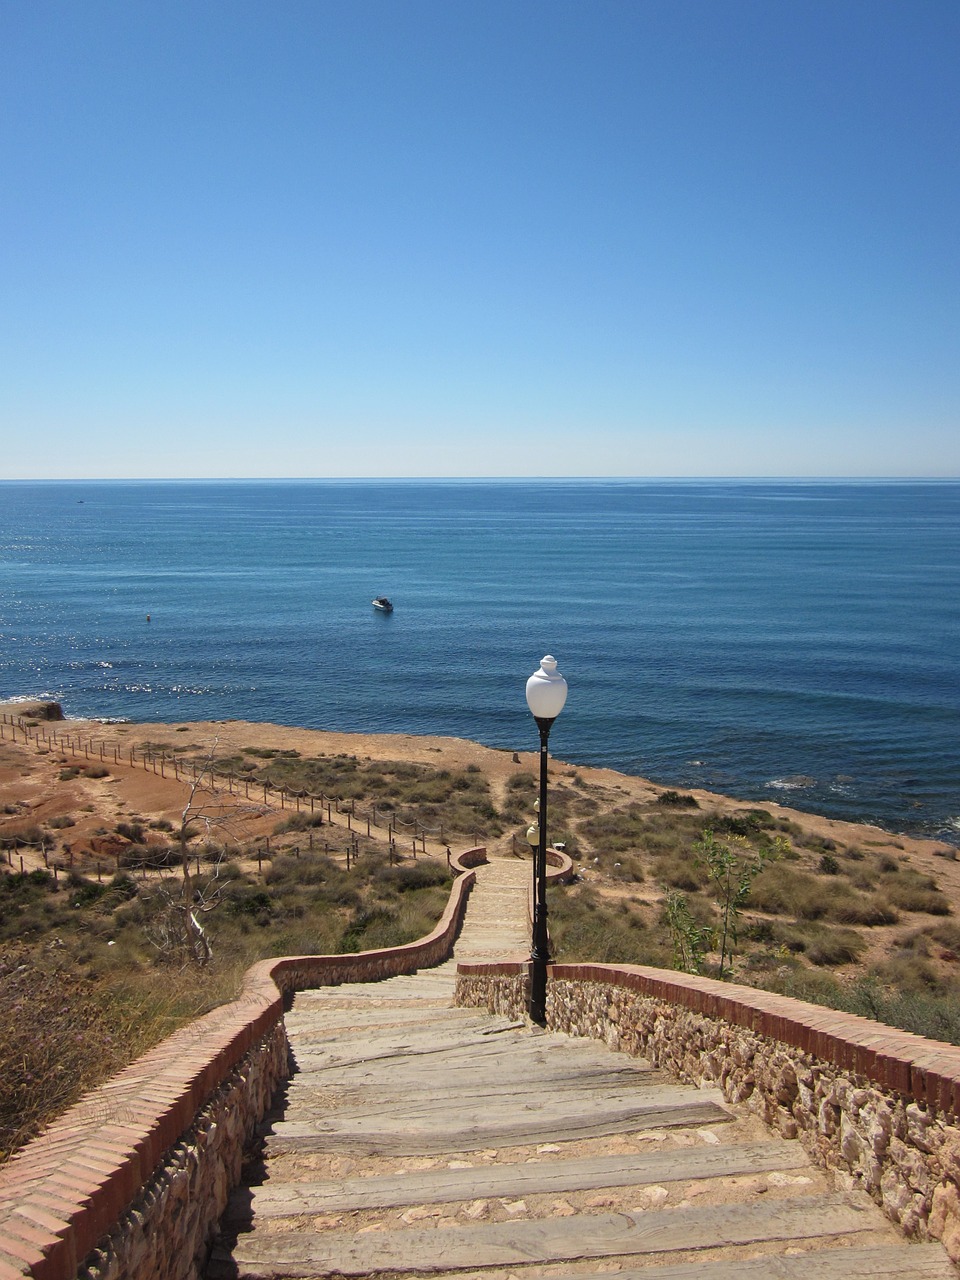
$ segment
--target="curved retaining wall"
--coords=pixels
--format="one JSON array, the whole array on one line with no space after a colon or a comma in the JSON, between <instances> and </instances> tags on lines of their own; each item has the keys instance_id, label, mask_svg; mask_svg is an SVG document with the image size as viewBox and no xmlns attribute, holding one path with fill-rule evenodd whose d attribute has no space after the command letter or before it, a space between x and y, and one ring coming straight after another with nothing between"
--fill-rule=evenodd
<instances>
[{"instance_id":1,"label":"curved retaining wall","mask_svg":"<svg viewBox=\"0 0 960 1280\"><path fill-rule=\"evenodd\" d=\"M457 855L453 855L449 860L449 864L454 871L460 874L467 872L471 869L488 862L486 847L477 846Z\"/></svg>"},{"instance_id":2,"label":"curved retaining wall","mask_svg":"<svg viewBox=\"0 0 960 1280\"><path fill-rule=\"evenodd\" d=\"M741 986L645 966L550 965L547 993L547 1028L600 1039L614 1048L641 1055L690 1082L718 1085L731 1102L745 1103L788 1138L800 1138L820 1165L835 1168L869 1193L908 1235L941 1239L954 1262L960 1260L960 1047L933 1041L862 1018ZM528 967L526 963L458 964L457 1004L486 1008L518 1019L525 1015Z\"/></svg>"},{"instance_id":3,"label":"curved retaining wall","mask_svg":"<svg viewBox=\"0 0 960 1280\"><path fill-rule=\"evenodd\" d=\"M294 991L324 985L375 980L436 965L449 957L476 874L468 871L456 879L442 918L432 933L406 946L344 955L287 957L258 962L247 972L241 997L179 1030L70 1109L0 1169L0 1280L75 1280L186 1280L198 1277L230 1190L239 1180L243 1149L269 1106L278 1084L288 1073L288 1052L283 1020L284 1003Z\"/></svg>"},{"instance_id":4,"label":"curved retaining wall","mask_svg":"<svg viewBox=\"0 0 960 1280\"><path fill-rule=\"evenodd\" d=\"M573 861L565 852L549 848L546 852L546 877L549 884L565 884L573 878Z\"/></svg>"}]
</instances>

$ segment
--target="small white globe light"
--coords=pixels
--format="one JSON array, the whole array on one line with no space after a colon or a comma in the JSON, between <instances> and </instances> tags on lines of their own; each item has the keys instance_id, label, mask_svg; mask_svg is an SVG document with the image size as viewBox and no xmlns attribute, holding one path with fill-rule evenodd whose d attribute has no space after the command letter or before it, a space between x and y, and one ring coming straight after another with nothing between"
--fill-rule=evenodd
<instances>
[{"instance_id":1,"label":"small white globe light","mask_svg":"<svg viewBox=\"0 0 960 1280\"><path fill-rule=\"evenodd\" d=\"M556 718L563 708L567 695L567 682L557 670L556 658L547 654L541 661L540 668L528 680L526 686L526 697L529 709L535 718L549 720Z\"/></svg>"},{"instance_id":2,"label":"small white globe light","mask_svg":"<svg viewBox=\"0 0 960 1280\"><path fill-rule=\"evenodd\" d=\"M526 837L528 844L535 848L539 846L539 824L533 824L528 827L526 834Z\"/></svg>"}]
</instances>

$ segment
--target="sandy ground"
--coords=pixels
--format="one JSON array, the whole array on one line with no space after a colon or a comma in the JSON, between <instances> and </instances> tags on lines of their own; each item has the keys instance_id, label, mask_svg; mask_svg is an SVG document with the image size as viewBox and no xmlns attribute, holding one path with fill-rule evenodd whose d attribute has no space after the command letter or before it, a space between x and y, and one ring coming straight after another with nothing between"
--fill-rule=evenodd
<instances>
[{"instance_id":1,"label":"sandy ground","mask_svg":"<svg viewBox=\"0 0 960 1280\"><path fill-rule=\"evenodd\" d=\"M115 835L118 822L165 822L175 831L191 798L189 785L172 777L129 762L130 747L178 747L190 756L229 755L243 746L296 751L305 757L347 754L363 759L414 762L452 770L476 765L487 777L495 806L502 807L508 779L520 769L537 776L539 754L492 749L468 740L427 736L351 734L237 721L105 725L97 721L66 720L45 726L86 744L89 755L27 743L6 724L0 737L0 840L40 827L54 831L56 843L47 853L51 865L73 866L87 874L112 874L126 843ZM798 825L811 834L861 848L868 856L887 853L934 878L960 917L960 864L951 845L887 832L870 825L848 823L766 802L761 807ZM199 797L212 840L263 846L286 816L272 792L267 805L254 784L249 796ZM569 795L574 778L603 812L632 801L649 802L663 789L645 778L551 760L551 787L566 784ZM903 913L898 924L861 930L868 947L857 962L838 968L851 976L888 956L900 938L933 921L931 917ZM602 896L652 904L662 899L662 889L652 878L637 886L612 878L585 853L580 868L583 879ZM349 820L334 811L331 823L302 839L316 849L345 852ZM454 853L481 842L495 858L516 852L511 833L494 840L478 830L475 841L461 836L452 846ZM691 793L706 811L734 812L755 803L694 789ZM44 866L44 853L35 848L0 851L11 871ZM99 763L100 742L109 767L102 778L84 776L83 767ZM430 838L418 856L447 857L444 845ZM0 713L24 715L24 704L0 704ZM950 968L960 957L946 950L935 957ZM146 837L165 844L172 837L149 828ZM359 806L351 830L366 833ZM248 871L258 870L256 857L244 864ZM385 839L385 830L372 828L373 838ZM520 856L527 854L522 842L517 843ZM409 855L405 840L397 849Z\"/></svg>"},{"instance_id":2,"label":"sandy ground","mask_svg":"<svg viewBox=\"0 0 960 1280\"><path fill-rule=\"evenodd\" d=\"M444 768L479 767L488 778L496 805L502 801L507 780L520 769L536 774L538 753L492 749L466 739L388 734L353 734L229 720L181 723L103 724L97 721L65 720L49 726L89 742L103 743L109 755L116 743L123 751L149 744L189 749L189 754L228 755L242 746L294 750L305 756L349 754L361 759L409 761ZM40 752L34 747L10 740L10 729L0 744L0 832L71 812L77 825L62 832L65 842L83 842L99 828L113 829L117 821L135 815L177 823L190 793L186 785L136 766L116 765L109 758L110 774L101 780L79 777L64 783L58 779L65 765L81 763L67 751ZM889 833L875 826L843 822L764 801L763 809L789 819L816 835L868 848L908 854L916 867L928 866L954 901L960 903L960 864L944 856L951 847L940 842ZM551 760L551 783L578 778L587 783L605 808L635 800L648 802L663 789L645 778ZM250 803L244 818L250 836L261 835L276 823L277 809ZM703 807L729 813L752 803L701 790L691 790ZM0 704L0 712L24 714L23 704Z\"/></svg>"}]
</instances>

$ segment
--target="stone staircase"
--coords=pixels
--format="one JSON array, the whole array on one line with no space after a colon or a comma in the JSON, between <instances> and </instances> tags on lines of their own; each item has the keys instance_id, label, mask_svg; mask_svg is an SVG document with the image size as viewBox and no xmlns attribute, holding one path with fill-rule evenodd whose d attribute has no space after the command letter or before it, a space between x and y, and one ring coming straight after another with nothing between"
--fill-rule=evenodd
<instances>
[{"instance_id":1,"label":"stone staircase","mask_svg":"<svg viewBox=\"0 0 960 1280\"><path fill-rule=\"evenodd\" d=\"M432 1273L497 1280L570 1277L615 1271L625 1280L749 1280L753 1277L856 1280L879 1276L946 1279L957 1275L939 1244L906 1244L867 1196L843 1188L810 1164L801 1145L772 1135L749 1110L728 1106L719 1091L678 1084L643 1061L609 1051L594 1041L577 1040L451 1005L456 962L525 954L529 863L499 858L480 871L453 961L432 970L373 984L332 987L298 993L286 1020L296 1070L265 1129L262 1158L232 1198L207 1272L208 1280L337 1276L413 1277Z\"/></svg>"}]
</instances>

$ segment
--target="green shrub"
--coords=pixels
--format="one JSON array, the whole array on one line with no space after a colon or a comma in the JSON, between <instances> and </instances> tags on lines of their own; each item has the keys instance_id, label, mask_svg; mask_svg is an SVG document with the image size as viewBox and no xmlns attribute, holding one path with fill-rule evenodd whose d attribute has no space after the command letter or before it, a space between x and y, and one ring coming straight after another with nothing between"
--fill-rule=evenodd
<instances>
[{"instance_id":1,"label":"green shrub","mask_svg":"<svg viewBox=\"0 0 960 1280\"><path fill-rule=\"evenodd\" d=\"M182 862L179 847L172 845L165 846L154 844L147 845L139 844L131 844L119 854L119 866L127 868L160 870L177 866Z\"/></svg>"},{"instance_id":2,"label":"green shrub","mask_svg":"<svg viewBox=\"0 0 960 1280\"><path fill-rule=\"evenodd\" d=\"M857 895L848 896L839 894L828 917L841 923L877 926L895 924L899 919L899 913L889 900L880 894L867 898Z\"/></svg>"},{"instance_id":3,"label":"green shrub","mask_svg":"<svg viewBox=\"0 0 960 1280\"><path fill-rule=\"evenodd\" d=\"M340 950L345 953L371 949L384 944L374 939L384 936L385 926L391 925L396 921L397 913L394 908L383 905L363 906L357 910L343 936Z\"/></svg>"},{"instance_id":4,"label":"green shrub","mask_svg":"<svg viewBox=\"0 0 960 1280\"><path fill-rule=\"evenodd\" d=\"M564 889L550 887L548 893L552 958L559 962L631 963L670 967L671 953L668 931L665 924L654 929L647 925L641 906L628 902L626 911L603 898L589 885L580 885Z\"/></svg>"},{"instance_id":5,"label":"green shrub","mask_svg":"<svg viewBox=\"0 0 960 1280\"><path fill-rule=\"evenodd\" d=\"M135 844L142 844L145 838L145 830L142 822L138 821L131 822L121 821L116 824L115 829L116 833Z\"/></svg>"},{"instance_id":6,"label":"green shrub","mask_svg":"<svg viewBox=\"0 0 960 1280\"><path fill-rule=\"evenodd\" d=\"M70 872L67 881L70 902L73 907L84 907L96 902L107 892L108 886L101 882L90 880L75 872Z\"/></svg>"},{"instance_id":7,"label":"green shrub","mask_svg":"<svg viewBox=\"0 0 960 1280\"><path fill-rule=\"evenodd\" d=\"M304 885L317 885L348 878L348 873L332 858L325 854L315 853L306 853L299 859L287 854L273 856L264 877L266 883L272 886L285 884Z\"/></svg>"},{"instance_id":8,"label":"green shrub","mask_svg":"<svg viewBox=\"0 0 960 1280\"><path fill-rule=\"evenodd\" d=\"M709 877L705 868L695 863L691 856L674 858L664 857L655 859L655 871L657 880L667 887L692 892L700 889L707 884Z\"/></svg>"},{"instance_id":9,"label":"green shrub","mask_svg":"<svg viewBox=\"0 0 960 1280\"><path fill-rule=\"evenodd\" d=\"M936 992L941 990L941 981L936 970L926 958L901 951L888 956L873 969L873 976L888 988L893 988L901 994L909 992Z\"/></svg>"},{"instance_id":10,"label":"green shrub","mask_svg":"<svg viewBox=\"0 0 960 1280\"><path fill-rule=\"evenodd\" d=\"M802 920L828 920L843 924L875 925L893 923L898 917L895 909L881 897L869 898L853 889L842 880L828 885L798 868L781 864L768 867L758 876L751 889L748 903L755 908L775 914L786 915Z\"/></svg>"},{"instance_id":11,"label":"green shrub","mask_svg":"<svg viewBox=\"0 0 960 1280\"><path fill-rule=\"evenodd\" d=\"M0 897L9 902L35 900L45 892L55 890L56 886L53 875L42 869L37 869L27 872L15 872L0 875ZM13 910L8 907L4 910Z\"/></svg>"},{"instance_id":12,"label":"green shrub","mask_svg":"<svg viewBox=\"0 0 960 1280\"><path fill-rule=\"evenodd\" d=\"M803 953L812 964L821 967L830 967L851 963L857 960L866 947L865 939L856 930L815 923L790 926L781 925L775 932L775 939L795 953Z\"/></svg>"},{"instance_id":13,"label":"green shrub","mask_svg":"<svg viewBox=\"0 0 960 1280\"><path fill-rule=\"evenodd\" d=\"M927 935L942 946L951 951L960 952L960 925L953 922L948 922L929 927L925 931Z\"/></svg>"},{"instance_id":14,"label":"green shrub","mask_svg":"<svg viewBox=\"0 0 960 1280\"><path fill-rule=\"evenodd\" d=\"M722 834L737 836L743 838L755 835L765 829L773 827L774 823L771 815L765 810L749 809L732 814L717 814L711 820L711 829Z\"/></svg>"},{"instance_id":15,"label":"green shrub","mask_svg":"<svg viewBox=\"0 0 960 1280\"><path fill-rule=\"evenodd\" d=\"M952 911L949 901L939 889L926 889L908 885L892 884L885 890L893 904L905 911L913 913L923 913L941 916L950 915Z\"/></svg>"},{"instance_id":16,"label":"green shrub","mask_svg":"<svg viewBox=\"0 0 960 1280\"><path fill-rule=\"evenodd\" d=\"M681 808L699 808L699 802L692 795L680 793L674 790L666 790L657 796L656 803L664 807Z\"/></svg>"},{"instance_id":17,"label":"green shrub","mask_svg":"<svg viewBox=\"0 0 960 1280\"><path fill-rule=\"evenodd\" d=\"M293 814L275 824L272 835L279 835L289 832L304 831L320 827L325 822L322 813L301 811Z\"/></svg>"},{"instance_id":18,"label":"green shrub","mask_svg":"<svg viewBox=\"0 0 960 1280\"><path fill-rule=\"evenodd\" d=\"M444 864L426 859L410 862L405 862L392 866L388 865L378 868L375 878L378 884L395 890L399 893L442 885L450 885L452 878L450 871Z\"/></svg>"},{"instance_id":19,"label":"green shrub","mask_svg":"<svg viewBox=\"0 0 960 1280\"><path fill-rule=\"evenodd\" d=\"M960 1045L960 998L954 993L913 992L888 992L880 997L876 1016L885 1023L936 1040Z\"/></svg>"},{"instance_id":20,"label":"green shrub","mask_svg":"<svg viewBox=\"0 0 960 1280\"><path fill-rule=\"evenodd\" d=\"M136 883L133 878L123 872L119 872L112 877L109 886L110 893L122 901L128 901L137 897L139 891Z\"/></svg>"},{"instance_id":21,"label":"green shrub","mask_svg":"<svg viewBox=\"0 0 960 1280\"><path fill-rule=\"evenodd\" d=\"M270 915L273 907L273 902L271 896L263 890L249 889L240 889L230 895L227 901L228 910L235 916L246 916L257 917Z\"/></svg>"}]
</instances>

